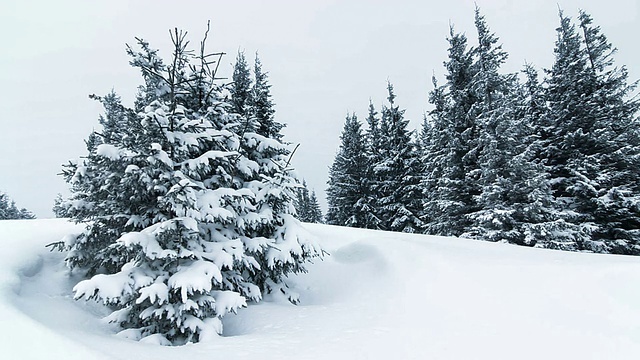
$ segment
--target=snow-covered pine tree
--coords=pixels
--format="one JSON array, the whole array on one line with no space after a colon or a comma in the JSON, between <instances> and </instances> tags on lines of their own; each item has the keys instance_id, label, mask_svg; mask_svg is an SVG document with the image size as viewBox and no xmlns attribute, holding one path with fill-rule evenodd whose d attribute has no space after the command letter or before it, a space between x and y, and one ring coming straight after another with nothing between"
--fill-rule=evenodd
<instances>
[{"instance_id":1,"label":"snow-covered pine tree","mask_svg":"<svg viewBox=\"0 0 640 360\"><path fill-rule=\"evenodd\" d=\"M18 215L20 219L36 219L36 215L27 209L25 208L21 208L19 211L19 215Z\"/></svg>"},{"instance_id":2,"label":"snow-covered pine tree","mask_svg":"<svg viewBox=\"0 0 640 360\"><path fill-rule=\"evenodd\" d=\"M317 223L324 223L323 218L324 218L317 196L315 190L312 190L311 195L309 201L310 205L309 207L311 211L310 214L310 222Z\"/></svg>"},{"instance_id":3,"label":"snow-covered pine tree","mask_svg":"<svg viewBox=\"0 0 640 360\"><path fill-rule=\"evenodd\" d=\"M329 171L327 194L328 209L325 220L328 224L362 228L366 227L367 215L361 206L366 193L363 181L363 176L366 171L366 149L360 123L354 113L346 116L345 124L340 138L341 142L339 150Z\"/></svg>"},{"instance_id":4,"label":"snow-covered pine tree","mask_svg":"<svg viewBox=\"0 0 640 360\"><path fill-rule=\"evenodd\" d=\"M625 67L615 67L614 55L616 51L598 26L594 25L591 15L581 10L578 18L583 50L587 59L587 72L591 93L588 105L589 127L583 127L583 131L588 134L589 141L584 144L584 158L576 169L583 179L572 188L580 202L580 211L589 213L594 226L591 240L586 245L586 250L639 255L640 251L640 169L640 140L638 131L640 122L637 116L640 106L640 101L631 97L636 84L628 84L628 73Z\"/></svg>"},{"instance_id":5,"label":"snow-covered pine tree","mask_svg":"<svg viewBox=\"0 0 640 360\"><path fill-rule=\"evenodd\" d=\"M525 85L511 84L514 88L505 93L500 99L501 105L490 113L491 119L481 138L484 142L481 157L483 187L482 194L476 199L483 209L472 215L475 225L475 236L481 239L491 241L504 241L520 245L545 247L551 242L560 242L565 231L567 224L556 216L557 212L551 190L547 181L548 176L544 164L536 163L536 155L540 150L537 132L539 117L537 76L532 68L528 67L525 71L528 78Z\"/></svg>"},{"instance_id":6,"label":"snow-covered pine tree","mask_svg":"<svg viewBox=\"0 0 640 360\"><path fill-rule=\"evenodd\" d=\"M67 178L72 186L72 210L76 220L88 224L84 234L69 239L68 263L73 268L88 268L94 276L77 284L74 289L76 298L96 299L116 309L108 319L123 326L125 336L166 344L178 344L209 339L222 332L221 317L246 305L246 301L260 299L267 280L277 285L290 271L304 271L302 263L309 257L318 255L320 249L295 227L295 222L286 212L290 205L290 183L285 166L277 161L271 177L265 176L262 181L247 182L246 178L261 166L245 156L238 117L228 113L225 90L216 83L216 69L202 41L199 54L187 49L186 33L176 30L171 33L174 46L171 61L166 66L146 41L138 40L140 51L128 48L132 66L139 68L145 81L136 100L136 111L127 109L120 128L121 135L114 139L95 132L88 143L89 157L68 168ZM278 147L263 145L258 151Z\"/></svg>"},{"instance_id":7,"label":"snow-covered pine tree","mask_svg":"<svg viewBox=\"0 0 640 360\"><path fill-rule=\"evenodd\" d=\"M8 220L31 219L35 219L35 215L28 210L24 208L18 208L15 203L6 193L0 192L0 220Z\"/></svg>"},{"instance_id":8,"label":"snow-covered pine tree","mask_svg":"<svg viewBox=\"0 0 640 360\"><path fill-rule=\"evenodd\" d=\"M424 211L427 215L427 232L431 234L458 236L468 231L473 226L467 215L479 210L475 197L479 195L481 191L477 178L480 174L478 159L478 147L479 125L476 118L474 104L478 101L476 91L471 86L475 76L473 62L473 52L467 49L467 39L464 34L456 33L452 25L450 29L448 59L444 64L447 71L445 84L437 87L431 92L429 101L436 107L429 114L432 124L431 148L422 155L426 168Z\"/></svg>"},{"instance_id":9,"label":"snow-covered pine tree","mask_svg":"<svg viewBox=\"0 0 640 360\"><path fill-rule=\"evenodd\" d=\"M299 183L292 173L289 160L293 154L289 143L283 143L281 131L284 125L276 121L274 115L275 111L267 72L263 71L261 61L256 53L253 71L254 80L247 95L246 90L251 81L246 81L247 65L236 63L237 78L242 80L244 91L231 96L248 96L243 100L246 110L240 116L243 125L237 129L240 139L239 151L242 156L238 163L239 169L238 175L243 183L243 187L250 190L254 195L255 208L252 213L252 221L246 224L243 241L249 255L253 257L259 266L260 271L247 272L246 277L259 287L261 294L276 293L284 294L292 303L298 302L298 295L289 289L285 281L287 274L305 271L302 264L306 258L319 255L321 251L317 246L309 241L308 235L301 227L299 221L294 218L295 210L294 202Z\"/></svg>"},{"instance_id":10,"label":"snow-covered pine tree","mask_svg":"<svg viewBox=\"0 0 640 360\"><path fill-rule=\"evenodd\" d=\"M476 93L477 102L473 105L480 131L478 141L481 194L475 197L479 210L468 215L474 223L465 236L492 241L503 241L530 246L544 244L556 230L561 229L564 223L555 221L552 196L546 182L546 173L543 165L535 162L536 136L535 128L540 116L539 102L540 94L536 72L530 67L526 68L527 82L523 88L518 82L515 74L502 74L499 69L509 56L498 43L498 38L490 31L485 19L476 7L475 21L478 37L478 45L474 50L474 76L471 86Z\"/></svg>"},{"instance_id":11,"label":"snow-covered pine tree","mask_svg":"<svg viewBox=\"0 0 640 360\"><path fill-rule=\"evenodd\" d=\"M570 226L563 220L561 212L557 205L548 180L548 170L545 163L540 163L538 155L543 149L547 130L545 125L542 121L544 112L546 108L542 87L539 82L537 72L532 65L526 64L523 71L526 81L520 85L516 95L509 98L516 103L509 107L515 111L510 128L507 132L510 137L506 138L505 146L511 149L516 154L505 167L504 171L512 176L506 176L511 180L506 193L500 194L499 201L507 201L514 211L509 215L509 223L512 227L511 236L501 236L507 241L520 245L542 247L556 247L567 241L566 235Z\"/></svg>"},{"instance_id":12,"label":"snow-covered pine tree","mask_svg":"<svg viewBox=\"0 0 640 360\"><path fill-rule=\"evenodd\" d=\"M575 172L576 168L575 160L583 158L582 142L587 141L590 124L582 123L588 119L588 102L592 92L589 88L591 84L587 71L587 60L581 46L581 40L570 18L559 11L560 25L557 29L557 38L554 50L555 60L552 68L547 70L546 87L546 98L548 106L544 122L549 125L549 137L544 147L543 160L548 166L553 192L563 219L571 225L567 230L565 240L552 246L567 250L581 250L591 237L591 227L585 225L590 222L589 215L576 209L579 205L571 190L572 186L582 181L581 175Z\"/></svg>"},{"instance_id":13,"label":"snow-covered pine tree","mask_svg":"<svg viewBox=\"0 0 640 360\"><path fill-rule=\"evenodd\" d=\"M306 180L303 180L301 187L297 190L296 195L294 200L294 204L296 211L296 216L300 221L307 222L309 211L309 190L306 183Z\"/></svg>"},{"instance_id":14,"label":"snow-covered pine tree","mask_svg":"<svg viewBox=\"0 0 640 360\"><path fill-rule=\"evenodd\" d=\"M366 120L368 127L363 136L363 140L365 145L365 165L361 176L363 193L361 199L356 203L356 207L364 216L364 220L363 227L370 229L382 229L383 223L379 217L378 198L373 191L379 179L376 176L374 165L380 162L382 158L381 145L383 139L381 135L380 122L379 118L372 101L369 101L368 114Z\"/></svg>"},{"instance_id":15,"label":"snow-covered pine tree","mask_svg":"<svg viewBox=\"0 0 640 360\"><path fill-rule=\"evenodd\" d=\"M439 86L435 74L432 78L433 89L429 94L429 101L434 107L429 113L424 116L422 127L419 137L421 161L423 165L422 187L423 191L423 220L426 224L425 232L432 234L442 234L445 229L440 227L447 222L446 206L444 197L445 192L441 189L446 162L450 155L451 142L453 137L453 127L446 117L446 112L448 97L445 96L446 86Z\"/></svg>"},{"instance_id":16,"label":"snow-covered pine tree","mask_svg":"<svg viewBox=\"0 0 640 360\"><path fill-rule=\"evenodd\" d=\"M245 122L245 126L250 126L247 122L252 116L252 102L253 104L252 92L253 82L251 78L251 71L245 57L243 52L239 51L237 55L235 65L234 63L233 81L229 88L231 95L230 100L231 106L232 104L231 112L240 116L243 117L243 122Z\"/></svg>"},{"instance_id":17,"label":"snow-covered pine tree","mask_svg":"<svg viewBox=\"0 0 640 360\"><path fill-rule=\"evenodd\" d=\"M395 95L392 84L388 83L388 96L389 106L384 106L382 112L380 137L381 135L381 160L374 165L374 172L377 180L372 190L379 198L377 204L378 218L383 219L383 228L392 231L415 233L421 233L425 225L420 218L421 212L422 197L421 180L420 175L421 171L418 153L411 132L407 129L408 121L404 119L404 110L400 110L395 103Z\"/></svg>"},{"instance_id":18,"label":"snow-covered pine tree","mask_svg":"<svg viewBox=\"0 0 640 360\"><path fill-rule=\"evenodd\" d=\"M639 147L637 135L638 122L636 116L638 109L637 101L628 99L634 85L628 85L626 69L614 67L613 56L614 50L598 27L593 26L591 17L582 11L580 15L580 30L576 29L570 18L559 12L560 22L555 49L555 63L548 72L546 98L549 105L546 122L552 126L543 159L549 164L555 198L564 210L564 217L573 227L571 249L601 252L638 253L638 233L640 213L638 207L638 180L637 163Z\"/></svg>"},{"instance_id":19,"label":"snow-covered pine tree","mask_svg":"<svg viewBox=\"0 0 640 360\"><path fill-rule=\"evenodd\" d=\"M4 193L0 192L0 219L4 220L6 219L10 219L12 214L15 207L15 202L14 202L8 198L8 196Z\"/></svg>"},{"instance_id":20,"label":"snow-covered pine tree","mask_svg":"<svg viewBox=\"0 0 640 360\"><path fill-rule=\"evenodd\" d=\"M121 186L124 177L133 173L126 173L128 166L132 165L131 169L144 160L141 156L135 157L133 152L124 158L120 156L121 150L137 145L137 130L141 130L138 117L133 110L124 107L119 96L113 92L103 97L91 96L91 98L101 102L106 112L98 118L103 132L92 132L85 142L88 154L77 161L71 161L63 167L62 175L70 186L71 194L69 199L63 203L66 215L78 223L86 223L86 231L69 242L70 250L65 259L71 268L80 268L86 271L89 277L100 271L113 273L119 270L126 261L118 256L113 256L109 246L125 232L141 230L150 224L150 219L140 217L141 213L153 205L147 199L134 195L149 193L146 184L140 184L134 189L132 181L125 187ZM156 214L149 214L148 218L153 218Z\"/></svg>"},{"instance_id":21,"label":"snow-covered pine tree","mask_svg":"<svg viewBox=\"0 0 640 360\"><path fill-rule=\"evenodd\" d=\"M499 43L496 35L491 32L478 6L475 11L475 25L479 44L473 49L473 77L469 86L475 94L476 101L472 106L471 111L476 121L477 145L475 157L480 170L467 173L467 182L478 182L481 193L474 197L478 207L477 211L465 215L471 220L471 227L461 236L496 241L514 236L511 216L513 212L508 199L503 199L503 192L509 191L504 187L511 187L513 172L505 170L517 153L513 146L513 136L510 132L514 116L514 103L510 99L516 86L515 76L511 74L500 74L500 68L508 56Z\"/></svg>"},{"instance_id":22,"label":"snow-covered pine tree","mask_svg":"<svg viewBox=\"0 0 640 360\"><path fill-rule=\"evenodd\" d=\"M257 132L260 135L277 140L281 140L282 136L281 131L285 125L276 121L274 117L275 110L270 90L271 86L268 81L268 73L264 72L262 68L262 64L256 52L253 71L254 77L254 82L251 95L251 104L254 114L259 125Z\"/></svg>"},{"instance_id":23,"label":"snow-covered pine tree","mask_svg":"<svg viewBox=\"0 0 640 360\"><path fill-rule=\"evenodd\" d=\"M315 191L309 192L306 181L303 180L302 186L297 190L294 203L295 205L297 217L301 222L318 223L322 223L322 213L316 196Z\"/></svg>"}]
</instances>

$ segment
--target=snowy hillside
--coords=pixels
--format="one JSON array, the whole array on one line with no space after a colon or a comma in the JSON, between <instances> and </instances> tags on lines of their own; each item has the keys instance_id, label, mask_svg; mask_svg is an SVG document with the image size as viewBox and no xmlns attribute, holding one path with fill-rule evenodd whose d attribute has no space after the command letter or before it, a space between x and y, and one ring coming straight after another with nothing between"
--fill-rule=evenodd
<instances>
[{"instance_id":1,"label":"snowy hillside","mask_svg":"<svg viewBox=\"0 0 640 360\"><path fill-rule=\"evenodd\" d=\"M640 258L552 251L475 241L311 225L306 225L331 255L309 266L310 273L294 278L303 302L295 307L282 299L272 298L224 318L224 335L213 342L177 347L164 347L125 340L114 335L114 327L99 320L106 312L93 302L73 302L70 289L77 279L70 279L62 263L63 254L48 252L44 245L80 229L62 220L27 220L23 221L0 221L0 237L3 246L0 255L0 345L3 359L197 359L201 358L248 359L547 359L636 359L640 351Z\"/></svg>"}]
</instances>

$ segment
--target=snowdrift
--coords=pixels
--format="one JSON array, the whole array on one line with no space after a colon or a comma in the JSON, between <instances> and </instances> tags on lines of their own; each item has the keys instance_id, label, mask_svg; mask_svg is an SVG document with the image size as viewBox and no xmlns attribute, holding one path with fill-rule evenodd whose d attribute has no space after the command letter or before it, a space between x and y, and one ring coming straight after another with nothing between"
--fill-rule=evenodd
<instances>
[{"instance_id":1,"label":"snowdrift","mask_svg":"<svg viewBox=\"0 0 640 360\"><path fill-rule=\"evenodd\" d=\"M620 256L562 252L460 239L391 233L307 224L307 228L331 255L308 266L309 273L291 278L301 296L301 305L295 306L274 295L224 319L224 335L211 342L175 347L165 347L137 342L117 337L113 326L101 320L108 312L96 303L72 300L71 288L78 280L63 267L63 254L49 251L43 246L81 228L63 220L27 220L23 221L0 221L0 237L3 247L0 257L0 347L3 359L183 359L187 358L266 359L636 359L640 353L640 258Z\"/></svg>"}]
</instances>

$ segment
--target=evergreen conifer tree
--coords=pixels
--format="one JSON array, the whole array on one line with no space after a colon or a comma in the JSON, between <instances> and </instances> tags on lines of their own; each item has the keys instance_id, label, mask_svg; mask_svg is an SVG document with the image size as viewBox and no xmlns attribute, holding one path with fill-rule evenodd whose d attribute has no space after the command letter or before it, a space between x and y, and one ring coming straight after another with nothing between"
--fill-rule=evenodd
<instances>
[{"instance_id":1,"label":"evergreen conifer tree","mask_svg":"<svg viewBox=\"0 0 640 360\"><path fill-rule=\"evenodd\" d=\"M231 112L245 118L250 118L252 114L251 108L253 104L252 91L253 83L251 77L251 72L243 52L238 52L234 66L233 81L230 87L230 94L231 92L230 102L232 106Z\"/></svg>"},{"instance_id":2,"label":"evergreen conifer tree","mask_svg":"<svg viewBox=\"0 0 640 360\"><path fill-rule=\"evenodd\" d=\"M250 91L236 92L236 96L248 96L244 101L246 110L240 117L244 123L240 132L240 152L244 158L239 163L240 170L239 175L245 187L253 192L255 197L255 212L261 220L247 227L248 234L256 238L271 239L258 248L250 244L245 244L250 255L257 261L261 271L250 273L250 280L259 286L263 293L282 293L296 304L299 296L287 286L284 278L288 273L305 271L300 264L308 254L295 249L290 251L301 252L290 259L284 255L285 261L274 264L273 259L282 256L279 243L287 242L287 236L296 237L291 230L299 226L293 216L295 212L295 199L299 181L291 175L290 160L291 155L290 144L282 142L281 130L285 126L274 119L275 112L267 72L263 71L260 58L256 55L253 71L254 82L247 81L247 65L241 60L236 65L236 73L241 74L238 78L245 89L251 84Z\"/></svg>"},{"instance_id":3,"label":"evergreen conifer tree","mask_svg":"<svg viewBox=\"0 0 640 360\"><path fill-rule=\"evenodd\" d=\"M498 39L490 30L478 7L475 8L475 24L479 43L473 50L473 77L469 86L474 93L475 101L471 108L469 117L475 118L475 133L473 137L477 146L469 157L476 163L477 169L466 172L467 183L477 183L480 187L480 193L475 196L477 211L466 214L472 225L462 236L487 239L487 231L492 234L488 239L495 240L494 236L504 234L508 230L499 228L503 226L511 228L504 216L513 212L506 199L499 204L496 201L502 198L498 193L505 191L512 181L511 176L513 172L505 171L505 167L511 162L515 155L512 145L508 143L514 136L510 132L513 120L513 103L509 101L515 84L515 77L499 73L501 65L507 60L507 54L498 43ZM499 227L496 229L486 229L487 225L492 228Z\"/></svg>"},{"instance_id":4,"label":"evergreen conifer tree","mask_svg":"<svg viewBox=\"0 0 640 360\"><path fill-rule=\"evenodd\" d=\"M436 107L429 113L432 120L431 130L434 134L430 138L431 147L424 152L423 158L426 163L425 196L423 207L427 217L427 233L451 236L458 236L470 230L472 222L468 215L479 210L476 198L482 192L478 181L480 174L478 159L479 133L480 129L477 118L477 91L472 87L476 74L476 69L473 62L473 52L467 48L467 37L463 34L457 33L450 27L448 59L444 64L447 71L445 85L439 87L434 79L435 89L431 92L429 101Z\"/></svg>"},{"instance_id":5,"label":"evergreen conifer tree","mask_svg":"<svg viewBox=\"0 0 640 360\"><path fill-rule=\"evenodd\" d=\"M172 34L174 48L170 63L166 66L144 40L138 40L140 52L128 47L132 65L140 70L145 81L136 100L135 109L125 109L116 100L113 108L102 98L107 120L112 114L119 124L120 137L107 137L110 121L101 121L105 131L92 134L87 144L89 156L66 168L65 177L72 184L71 213L76 221L88 224L82 235L68 239L69 253L67 260L71 267L87 270L91 278L75 285L75 298L97 299L116 309L108 318L125 328L127 336L137 339L144 337L162 344L180 344L210 339L222 331L221 317L246 305L247 300L259 300L265 292L286 288L283 277L292 272L304 271L303 263L307 258L319 255L320 249L306 238L291 215L294 180L288 175L287 150L281 142L244 131L238 115L229 114L230 104L225 101L225 89L216 83L216 68L202 41L199 53L188 51L185 33L175 30Z\"/></svg>"},{"instance_id":6,"label":"evergreen conifer tree","mask_svg":"<svg viewBox=\"0 0 640 360\"><path fill-rule=\"evenodd\" d=\"M297 190L295 201L295 205L297 217L300 221L312 223L322 223L322 213L314 190L310 193L305 180L303 181L302 186Z\"/></svg>"},{"instance_id":7,"label":"evergreen conifer tree","mask_svg":"<svg viewBox=\"0 0 640 360\"><path fill-rule=\"evenodd\" d=\"M513 84L514 88L501 99L501 106L492 111L490 126L483 133L484 142L480 159L482 168L482 193L477 199L483 209L471 215L475 223L475 237L490 241L502 241L529 246L546 246L552 241L557 241L553 234L562 234L567 224L556 218L555 202L548 184L546 167L535 160L540 147L536 133L537 93L530 93L535 87L536 78L530 77L524 87ZM535 76L535 72L528 67L528 76Z\"/></svg>"},{"instance_id":8,"label":"evergreen conifer tree","mask_svg":"<svg viewBox=\"0 0 640 360\"><path fill-rule=\"evenodd\" d=\"M381 162L381 145L384 137L381 135L380 122L379 118L372 101L370 99L368 110L368 115L366 119L368 127L364 134L365 152L365 164L361 178L363 192L362 196L356 205L356 207L363 215L364 222L362 227L370 229L383 229L383 222L379 217L380 212L378 206L379 199L374 190L379 180L376 176L374 165Z\"/></svg>"},{"instance_id":9,"label":"evergreen conifer tree","mask_svg":"<svg viewBox=\"0 0 640 360\"><path fill-rule=\"evenodd\" d=\"M309 205L310 211L310 222L317 223L323 223L323 214L319 203L317 197L315 190L312 190L311 195L309 200L310 206Z\"/></svg>"},{"instance_id":10,"label":"evergreen conifer tree","mask_svg":"<svg viewBox=\"0 0 640 360\"><path fill-rule=\"evenodd\" d=\"M420 173L420 164L416 146L412 138L412 133L407 129L408 121L404 119L404 110L400 110L395 103L395 95L392 84L388 82L388 95L389 107L383 107L382 114L380 135L381 139L381 160L374 165L374 171L377 181L372 191L379 197L378 206L378 218L383 219L383 226L385 230L414 233L422 231L424 225L420 217L421 211L422 195Z\"/></svg>"},{"instance_id":11,"label":"evergreen conifer tree","mask_svg":"<svg viewBox=\"0 0 640 360\"><path fill-rule=\"evenodd\" d=\"M638 189L638 175L636 163L638 156L637 120L638 102L628 99L634 85L628 85L626 69L614 67L613 56L615 51L588 14L580 12L580 32L568 17L561 12L556 44L554 65L548 72L546 96L549 106L546 116L551 128L545 159L549 163L555 197L565 211L564 218L573 225L571 241L565 245L571 249L601 252L638 253Z\"/></svg>"},{"instance_id":12,"label":"evergreen conifer tree","mask_svg":"<svg viewBox=\"0 0 640 360\"><path fill-rule=\"evenodd\" d=\"M341 138L341 146L329 171L329 177L327 193L328 210L326 216L327 224L364 228L366 224L366 216L361 206L365 191L363 179L366 169L366 159L364 138L361 129L361 125L355 114L347 115Z\"/></svg>"},{"instance_id":13,"label":"evergreen conifer tree","mask_svg":"<svg viewBox=\"0 0 640 360\"><path fill-rule=\"evenodd\" d=\"M447 199L442 187L445 182L443 177L447 162L451 154L451 142L453 138L453 127L446 117L446 113L448 98L445 94L446 86L439 86L436 77L432 76L433 89L429 94L429 102L435 107L424 118L420 135L420 153L424 174L422 181L423 197L423 220L426 224L426 232L432 234L445 234L443 226L447 221Z\"/></svg>"},{"instance_id":14,"label":"evergreen conifer tree","mask_svg":"<svg viewBox=\"0 0 640 360\"><path fill-rule=\"evenodd\" d=\"M281 131L284 125L274 120L274 115L273 103L270 91L271 86L268 81L268 73L264 72L262 68L262 64L257 53L254 63L254 82L251 95L253 111L259 125L257 132L260 135L278 140L282 137Z\"/></svg>"},{"instance_id":15,"label":"evergreen conifer tree","mask_svg":"<svg viewBox=\"0 0 640 360\"><path fill-rule=\"evenodd\" d=\"M106 113L100 116L99 121L102 127L102 133L93 131L85 142L88 154L85 158L77 162L71 161L63 167L62 175L70 185L71 195L64 207L67 215L78 223L87 223L86 231L71 242L66 261L71 268L82 268L90 277L99 271L116 272L124 265L124 260L117 256L112 256L109 246L125 232L141 230L150 224L151 219L157 215L152 213L141 216L142 211L152 211L148 200L135 195L150 192L146 190L147 184L139 183L137 189L133 189L132 183L125 187L121 186L124 177L133 175L132 171L143 160L142 156L121 158L120 149L131 147L140 147L136 139L141 128L139 119L135 112L122 106L120 97L113 92L104 97L91 96L91 98L101 102Z\"/></svg>"},{"instance_id":16,"label":"evergreen conifer tree","mask_svg":"<svg viewBox=\"0 0 640 360\"><path fill-rule=\"evenodd\" d=\"M535 162L534 151L535 133L533 129L538 103L537 77L531 68L527 68L528 77L525 91L514 74L501 74L500 69L508 55L498 43L498 38L490 31L485 19L476 7L475 14L475 21L478 37L478 45L474 50L474 76L471 87L476 93L476 102L473 107L478 126L478 163L480 168L478 182L481 187L481 193L475 197L479 210L468 215L473 224L465 236L492 241L503 241L531 246L536 245L554 230L558 230L560 224L553 223L550 192L546 183L546 173L544 167ZM528 104L532 105L530 110Z\"/></svg>"}]
</instances>

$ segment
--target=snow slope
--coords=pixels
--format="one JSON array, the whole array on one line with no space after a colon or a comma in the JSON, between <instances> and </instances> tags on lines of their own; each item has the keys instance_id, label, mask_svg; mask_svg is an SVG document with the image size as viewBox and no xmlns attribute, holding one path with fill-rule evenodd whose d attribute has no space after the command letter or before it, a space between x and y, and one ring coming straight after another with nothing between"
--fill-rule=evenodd
<instances>
[{"instance_id":1,"label":"snow slope","mask_svg":"<svg viewBox=\"0 0 640 360\"><path fill-rule=\"evenodd\" d=\"M0 239L3 245L0 255L0 351L2 359L205 359L493 359L637 359L640 354L640 258L620 256L570 253L459 239L390 233L317 225L306 225L331 255L309 266L310 272L292 279L301 294L302 303L296 307L279 298L272 298L224 318L225 336L212 342L178 347L164 347L125 340L116 336L113 326L99 320L106 312L98 304L72 301L70 289L75 282L62 263L63 254L49 252L43 246L79 229L63 220L29 220L25 221L0 221Z\"/></svg>"}]
</instances>

